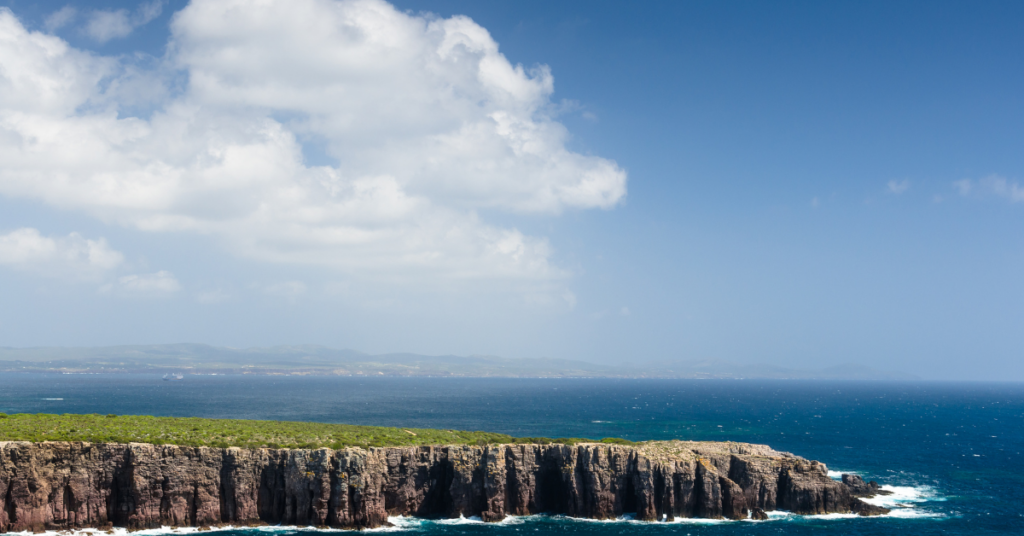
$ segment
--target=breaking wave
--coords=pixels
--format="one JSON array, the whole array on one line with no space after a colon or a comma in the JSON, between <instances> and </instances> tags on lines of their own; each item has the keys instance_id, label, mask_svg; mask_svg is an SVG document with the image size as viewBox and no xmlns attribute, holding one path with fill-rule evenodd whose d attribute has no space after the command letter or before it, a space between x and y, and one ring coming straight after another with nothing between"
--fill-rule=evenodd
<instances>
[{"instance_id":1,"label":"breaking wave","mask_svg":"<svg viewBox=\"0 0 1024 536\"><path fill-rule=\"evenodd\" d=\"M847 471L827 470L827 476L835 480L841 480L842 474L860 475L860 473L853 471Z\"/></svg>"}]
</instances>

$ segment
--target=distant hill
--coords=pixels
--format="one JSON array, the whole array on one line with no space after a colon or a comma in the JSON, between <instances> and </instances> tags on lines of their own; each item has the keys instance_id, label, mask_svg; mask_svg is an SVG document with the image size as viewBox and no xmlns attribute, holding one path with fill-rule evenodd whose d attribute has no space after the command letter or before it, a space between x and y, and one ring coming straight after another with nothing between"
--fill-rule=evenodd
<instances>
[{"instance_id":1,"label":"distant hill","mask_svg":"<svg viewBox=\"0 0 1024 536\"><path fill-rule=\"evenodd\" d=\"M718 360L653 362L648 366L658 370L662 377L734 379L781 379L848 380L916 380L921 378L902 372L879 371L863 365L853 364L842 364L819 369L796 369L767 364L741 364Z\"/></svg>"},{"instance_id":2,"label":"distant hill","mask_svg":"<svg viewBox=\"0 0 1024 536\"><path fill-rule=\"evenodd\" d=\"M575 360L551 359L505 358L490 356L430 356L406 353L372 355L352 350L343 350L308 345L237 349L198 344L170 344L75 348L51 347L25 348L0 348L0 372L132 373L349 375L488 377L521 377L525 378L560 377L618 378L761 379L855 379L870 380L917 379L907 374L880 372L860 365L844 365L818 370L801 370L769 365L746 365L715 360L632 363L629 367L602 365Z\"/></svg>"}]
</instances>

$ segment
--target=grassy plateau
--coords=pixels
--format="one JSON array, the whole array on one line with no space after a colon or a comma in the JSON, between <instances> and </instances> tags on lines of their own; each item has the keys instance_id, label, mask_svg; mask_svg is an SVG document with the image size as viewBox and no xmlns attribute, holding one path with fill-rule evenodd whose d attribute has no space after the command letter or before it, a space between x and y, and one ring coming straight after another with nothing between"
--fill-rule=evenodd
<instances>
[{"instance_id":1,"label":"grassy plateau","mask_svg":"<svg viewBox=\"0 0 1024 536\"><path fill-rule=\"evenodd\" d=\"M625 439L607 438L599 441L577 438L560 438L554 439L534 437L516 438L508 435L488 432L365 426L303 422L139 416L84 414L0 414L0 441L79 441L97 443L124 443L133 442L190 446L265 448L329 448L437 445L462 444L474 445L528 443L548 444L552 443L573 444L584 442L599 442L617 444L634 444Z\"/></svg>"}]
</instances>

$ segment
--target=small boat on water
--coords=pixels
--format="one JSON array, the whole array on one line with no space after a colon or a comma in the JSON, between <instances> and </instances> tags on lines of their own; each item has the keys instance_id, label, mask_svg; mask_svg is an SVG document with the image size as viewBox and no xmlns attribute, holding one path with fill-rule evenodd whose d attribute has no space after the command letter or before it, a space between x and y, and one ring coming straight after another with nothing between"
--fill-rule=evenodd
<instances>
[{"instance_id":1,"label":"small boat on water","mask_svg":"<svg viewBox=\"0 0 1024 536\"><path fill-rule=\"evenodd\" d=\"M162 379L165 381L181 381L184 379L183 375L179 373L174 373L176 374L165 374Z\"/></svg>"}]
</instances>

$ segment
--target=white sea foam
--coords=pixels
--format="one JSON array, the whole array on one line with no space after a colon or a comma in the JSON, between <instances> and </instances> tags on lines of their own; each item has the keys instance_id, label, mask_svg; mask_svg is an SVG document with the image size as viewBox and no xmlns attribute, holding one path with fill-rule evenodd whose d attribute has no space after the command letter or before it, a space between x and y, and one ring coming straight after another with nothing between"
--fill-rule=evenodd
<instances>
[{"instance_id":1,"label":"white sea foam","mask_svg":"<svg viewBox=\"0 0 1024 536\"><path fill-rule=\"evenodd\" d=\"M808 515L803 515L795 514L791 512L782 510L775 510L766 512L769 518L767 521L798 521L807 519L822 520L855 519L859 517L856 513L839 513Z\"/></svg>"},{"instance_id":2,"label":"white sea foam","mask_svg":"<svg viewBox=\"0 0 1024 536\"><path fill-rule=\"evenodd\" d=\"M831 513L829 514L822 514L799 516L794 516L799 519L824 520L858 519L857 518L861 517L853 513Z\"/></svg>"},{"instance_id":3,"label":"white sea foam","mask_svg":"<svg viewBox=\"0 0 1024 536\"><path fill-rule=\"evenodd\" d=\"M525 516L507 516L502 520L496 523L499 525L518 525L527 523L533 521L537 521L549 516L537 515L527 515Z\"/></svg>"},{"instance_id":4,"label":"white sea foam","mask_svg":"<svg viewBox=\"0 0 1024 536\"><path fill-rule=\"evenodd\" d=\"M942 518L947 517L941 513L923 510L916 508L896 508L884 517L903 518L907 519L912 518Z\"/></svg>"},{"instance_id":5,"label":"white sea foam","mask_svg":"<svg viewBox=\"0 0 1024 536\"><path fill-rule=\"evenodd\" d=\"M485 523L480 517L474 516L467 518L461 515L457 518L447 519L442 519L434 521L434 523L445 525L455 525L478 524L483 524Z\"/></svg>"},{"instance_id":6,"label":"white sea foam","mask_svg":"<svg viewBox=\"0 0 1024 536\"><path fill-rule=\"evenodd\" d=\"M861 500L873 505L891 509L892 511L889 515L895 517L941 517L941 515L931 512L923 511L918 508L922 503L937 501L945 501L944 497L939 496L935 489L929 486L896 486L882 485L881 489L892 493L888 495L879 495Z\"/></svg>"},{"instance_id":7,"label":"white sea foam","mask_svg":"<svg viewBox=\"0 0 1024 536\"><path fill-rule=\"evenodd\" d=\"M401 516L391 516L386 519L390 525L390 526L379 527L371 529L365 529L366 532L398 532L417 529L426 521L420 518Z\"/></svg>"},{"instance_id":8,"label":"white sea foam","mask_svg":"<svg viewBox=\"0 0 1024 536\"><path fill-rule=\"evenodd\" d=\"M667 523L679 524L702 525L713 525L734 522L733 520L719 519L691 518L683 518L677 517Z\"/></svg>"},{"instance_id":9,"label":"white sea foam","mask_svg":"<svg viewBox=\"0 0 1024 536\"><path fill-rule=\"evenodd\" d=\"M946 500L938 494L935 489L929 486L898 486L884 485L879 488L892 493L888 495L877 495L873 497L861 499L865 502L873 505L890 509L890 513L883 517L912 518L945 517L941 514L924 510L919 508L923 503L935 501L942 501ZM828 477L841 481L841 474L860 474L855 471L846 471L828 470ZM824 516L806 516L815 519L820 519ZM840 515L842 514L829 514L829 516Z\"/></svg>"},{"instance_id":10,"label":"white sea foam","mask_svg":"<svg viewBox=\"0 0 1024 536\"><path fill-rule=\"evenodd\" d=\"M645 523L636 520L634 514L624 514L624 515L611 519L597 519L573 517L564 515L551 516L551 519L558 520L564 520L573 522L588 523L599 523L603 524L612 523Z\"/></svg>"},{"instance_id":11,"label":"white sea foam","mask_svg":"<svg viewBox=\"0 0 1024 536\"><path fill-rule=\"evenodd\" d=\"M936 497L933 489L927 486L914 487L912 486L896 486L882 485L881 490L888 491L892 494L886 495L877 495L873 497L861 499L865 502L878 506L889 508L897 507L911 503L916 503L925 502Z\"/></svg>"}]
</instances>

